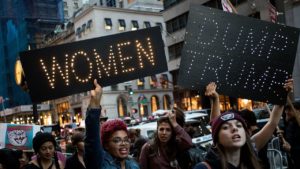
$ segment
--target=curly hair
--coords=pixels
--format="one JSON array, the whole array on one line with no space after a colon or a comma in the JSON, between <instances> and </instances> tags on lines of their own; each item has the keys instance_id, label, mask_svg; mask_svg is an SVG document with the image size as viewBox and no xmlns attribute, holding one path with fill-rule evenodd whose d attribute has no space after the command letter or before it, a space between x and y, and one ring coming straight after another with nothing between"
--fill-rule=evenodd
<instances>
[{"instance_id":1,"label":"curly hair","mask_svg":"<svg viewBox=\"0 0 300 169\"><path fill-rule=\"evenodd\" d=\"M126 132L127 133L128 133L126 124L122 120L118 119L113 119L115 120L110 120L105 122L105 123L102 124L100 132L101 138L101 143L103 144L107 143L113 133L116 131L122 130Z\"/></svg>"},{"instance_id":2,"label":"curly hair","mask_svg":"<svg viewBox=\"0 0 300 169\"><path fill-rule=\"evenodd\" d=\"M53 143L53 144L55 148L57 144L56 143L55 139L50 133L46 133L38 132L33 139L33 148L36 154L37 153L38 153L41 146L46 142L48 142L48 141Z\"/></svg>"}]
</instances>

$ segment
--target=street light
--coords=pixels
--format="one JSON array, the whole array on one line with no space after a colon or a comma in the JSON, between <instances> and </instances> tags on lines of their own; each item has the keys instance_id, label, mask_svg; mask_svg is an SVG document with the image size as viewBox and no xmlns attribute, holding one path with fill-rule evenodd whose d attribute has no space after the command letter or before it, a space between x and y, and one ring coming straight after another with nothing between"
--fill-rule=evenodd
<instances>
[{"instance_id":1,"label":"street light","mask_svg":"<svg viewBox=\"0 0 300 169\"><path fill-rule=\"evenodd\" d=\"M2 103L2 106L4 118L4 122L6 123L6 119L5 110L5 106L4 105L5 101L8 101L10 99L8 98L3 98L1 95L0 98L0 103Z\"/></svg>"}]
</instances>

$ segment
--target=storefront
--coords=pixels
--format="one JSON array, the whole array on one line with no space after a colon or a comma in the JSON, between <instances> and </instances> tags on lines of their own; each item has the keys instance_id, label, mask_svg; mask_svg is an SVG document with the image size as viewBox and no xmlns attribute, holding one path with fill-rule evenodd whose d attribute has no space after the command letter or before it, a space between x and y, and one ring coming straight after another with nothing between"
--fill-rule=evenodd
<instances>
[{"instance_id":1,"label":"storefront","mask_svg":"<svg viewBox=\"0 0 300 169\"><path fill-rule=\"evenodd\" d=\"M32 105L21 105L23 106L18 106L12 109L13 113L7 116L7 121L10 121L11 123L18 124L33 124L34 122L33 112ZM37 107L37 109L39 117L38 121L40 125L48 125L52 124L52 114L50 110L50 105L48 104L38 104Z\"/></svg>"},{"instance_id":2,"label":"storefront","mask_svg":"<svg viewBox=\"0 0 300 169\"><path fill-rule=\"evenodd\" d=\"M72 119L71 114L69 110L70 109L70 105L68 101L63 102L59 103L56 106L56 111L58 116L58 120L60 124L60 125L64 126L66 124L72 123L71 119L71 117Z\"/></svg>"}]
</instances>

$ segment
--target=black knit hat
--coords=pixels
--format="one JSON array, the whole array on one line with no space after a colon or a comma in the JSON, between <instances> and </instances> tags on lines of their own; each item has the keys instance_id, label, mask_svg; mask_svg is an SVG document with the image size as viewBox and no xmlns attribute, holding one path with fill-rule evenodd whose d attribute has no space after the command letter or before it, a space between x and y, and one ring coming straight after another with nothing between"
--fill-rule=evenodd
<instances>
[{"instance_id":1,"label":"black knit hat","mask_svg":"<svg viewBox=\"0 0 300 169\"><path fill-rule=\"evenodd\" d=\"M35 153L39 153L38 152L40 148L44 143L49 141L53 143L54 147L56 147L56 143L55 139L50 133L46 133L38 132L33 139L33 148L35 152Z\"/></svg>"}]
</instances>

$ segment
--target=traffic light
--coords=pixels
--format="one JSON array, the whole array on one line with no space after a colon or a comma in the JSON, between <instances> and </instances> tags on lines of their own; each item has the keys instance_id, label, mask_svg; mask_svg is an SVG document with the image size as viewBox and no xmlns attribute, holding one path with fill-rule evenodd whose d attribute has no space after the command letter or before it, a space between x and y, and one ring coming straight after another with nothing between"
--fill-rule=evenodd
<instances>
[{"instance_id":1,"label":"traffic light","mask_svg":"<svg viewBox=\"0 0 300 169\"><path fill-rule=\"evenodd\" d=\"M129 95L133 95L134 92L133 92L132 88L128 88L128 91Z\"/></svg>"}]
</instances>

